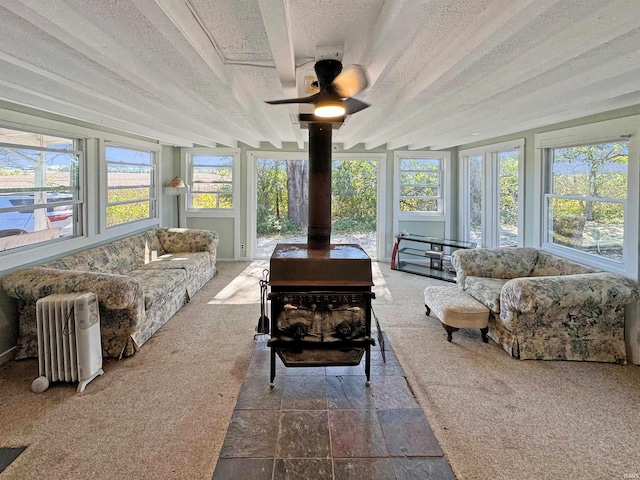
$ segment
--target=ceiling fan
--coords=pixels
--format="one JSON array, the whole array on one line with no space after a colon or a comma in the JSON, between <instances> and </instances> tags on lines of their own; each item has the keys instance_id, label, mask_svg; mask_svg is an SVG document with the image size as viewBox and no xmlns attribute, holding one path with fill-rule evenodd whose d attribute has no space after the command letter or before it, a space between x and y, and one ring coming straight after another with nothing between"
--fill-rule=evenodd
<instances>
[{"instance_id":1,"label":"ceiling fan","mask_svg":"<svg viewBox=\"0 0 640 480\"><path fill-rule=\"evenodd\" d=\"M349 66L343 70L341 61L333 59L323 59L315 63L314 68L318 81L319 92L310 96L298 98L267 101L265 102L272 105L281 104L306 103L314 104L314 115L323 118L334 118L356 113L368 107L368 104L352 97L367 87L368 83L364 70L356 65Z\"/></svg>"}]
</instances>

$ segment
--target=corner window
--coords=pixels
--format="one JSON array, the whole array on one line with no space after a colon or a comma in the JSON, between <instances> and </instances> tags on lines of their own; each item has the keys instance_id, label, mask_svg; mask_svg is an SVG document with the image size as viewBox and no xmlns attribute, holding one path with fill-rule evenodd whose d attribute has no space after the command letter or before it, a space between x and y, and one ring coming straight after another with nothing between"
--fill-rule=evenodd
<instances>
[{"instance_id":1,"label":"corner window","mask_svg":"<svg viewBox=\"0 0 640 480\"><path fill-rule=\"evenodd\" d=\"M461 182L460 186L463 220L461 224L462 238L488 248L522 245L523 209L522 195L523 187L523 170L524 138L511 141L460 151Z\"/></svg>"},{"instance_id":2,"label":"corner window","mask_svg":"<svg viewBox=\"0 0 640 480\"><path fill-rule=\"evenodd\" d=\"M157 155L155 151L129 148L121 146L107 145L105 150L106 156L106 178L107 182L106 221L107 228L119 225L157 217L157 171Z\"/></svg>"},{"instance_id":3,"label":"corner window","mask_svg":"<svg viewBox=\"0 0 640 480\"><path fill-rule=\"evenodd\" d=\"M444 158L433 156L412 156L396 154L396 176L397 206L400 216L404 214L440 215L444 214L443 180Z\"/></svg>"},{"instance_id":4,"label":"corner window","mask_svg":"<svg viewBox=\"0 0 640 480\"><path fill-rule=\"evenodd\" d=\"M192 211L199 210L215 210L230 211L238 207L238 192L235 184L238 152L234 149L190 149L186 155L188 172L187 181L190 187L188 197L188 209Z\"/></svg>"},{"instance_id":5,"label":"corner window","mask_svg":"<svg viewBox=\"0 0 640 480\"><path fill-rule=\"evenodd\" d=\"M621 139L613 141L545 149L548 176L544 203L546 223L546 242L570 248L618 262L622 262L625 237L625 212L628 184L629 141Z\"/></svg>"},{"instance_id":6,"label":"corner window","mask_svg":"<svg viewBox=\"0 0 640 480\"><path fill-rule=\"evenodd\" d=\"M60 238L73 238L81 233L80 214L82 204L80 179L83 157L77 140L37 133L0 128L0 251L37 244Z\"/></svg>"}]
</instances>

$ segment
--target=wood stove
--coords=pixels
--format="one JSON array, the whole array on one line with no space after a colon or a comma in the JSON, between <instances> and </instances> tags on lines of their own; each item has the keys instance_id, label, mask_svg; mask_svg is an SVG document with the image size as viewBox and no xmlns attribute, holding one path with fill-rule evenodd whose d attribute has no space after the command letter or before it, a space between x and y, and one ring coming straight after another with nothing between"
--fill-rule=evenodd
<instances>
[{"instance_id":1,"label":"wood stove","mask_svg":"<svg viewBox=\"0 0 640 480\"><path fill-rule=\"evenodd\" d=\"M311 249L308 244L277 244L270 261L271 338L268 343L271 349L271 368L270 385L274 385L277 354L286 367L343 366L359 365L364 354L366 382L370 383L370 347L375 344L371 334L371 301L375 296L372 290L371 260L359 245L347 244L342 245L334 244L325 249Z\"/></svg>"}]
</instances>

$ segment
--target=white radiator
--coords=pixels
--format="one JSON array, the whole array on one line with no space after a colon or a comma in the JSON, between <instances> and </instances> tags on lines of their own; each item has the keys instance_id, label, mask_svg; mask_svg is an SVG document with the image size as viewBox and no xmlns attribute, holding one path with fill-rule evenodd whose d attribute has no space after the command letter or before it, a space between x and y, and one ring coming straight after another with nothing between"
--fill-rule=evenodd
<instances>
[{"instance_id":1,"label":"white radiator","mask_svg":"<svg viewBox=\"0 0 640 480\"><path fill-rule=\"evenodd\" d=\"M79 381L77 392L82 392L88 383L97 376L103 374L102 365L102 353L98 304L95 293L72 293L70 294L55 294L39 299L36 303L36 310L39 368L41 378L35 380L34 384L39 380L44 383L38 391L45 391L49 382L61 381L72 382Z\"/></svg>"}]
</instances>

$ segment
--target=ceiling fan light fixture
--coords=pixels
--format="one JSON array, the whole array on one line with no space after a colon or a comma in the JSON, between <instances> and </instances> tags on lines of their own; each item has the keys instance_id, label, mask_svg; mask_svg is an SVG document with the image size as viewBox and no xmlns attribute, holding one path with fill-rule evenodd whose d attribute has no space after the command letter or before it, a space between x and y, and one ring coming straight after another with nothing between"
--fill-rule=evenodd
<instances>
[{"instance_id":1,"label":"ceiling fan light fixture","mask_svg":"<svg viewBox=\"0 0 640 480\"><path fill-rule=\"evenodd\" d=\"M338 101L325 101L316 104L314 110L314 115L318 117L325 118L332 118L344 116L346 112L346 109L342 103Z\"/></svg>"}]
</instances>

